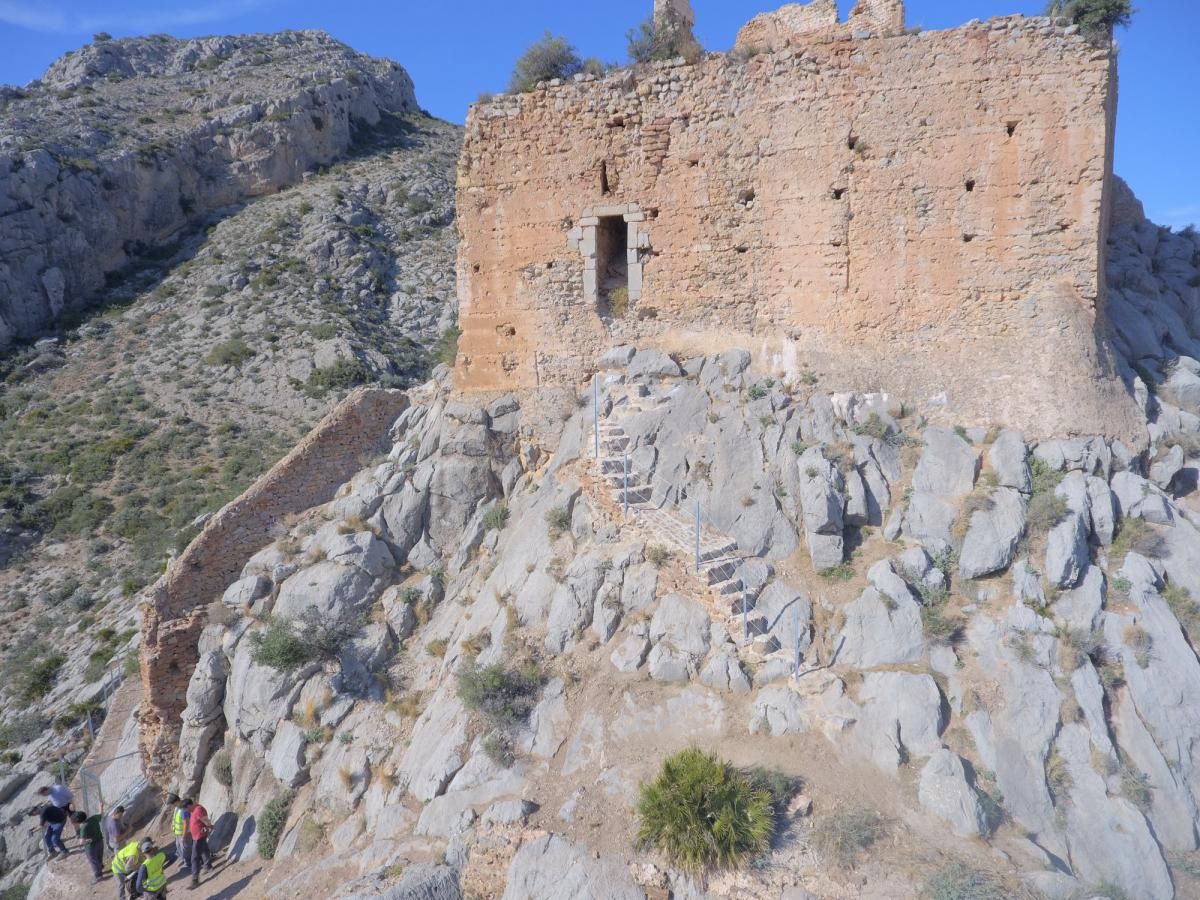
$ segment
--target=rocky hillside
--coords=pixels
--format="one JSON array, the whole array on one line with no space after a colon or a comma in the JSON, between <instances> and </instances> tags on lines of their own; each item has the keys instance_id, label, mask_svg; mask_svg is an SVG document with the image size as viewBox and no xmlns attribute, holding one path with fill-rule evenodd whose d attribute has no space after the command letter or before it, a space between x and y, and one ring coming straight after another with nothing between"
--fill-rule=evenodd
<instances>
[{"instance_id":1,"label":"rocky hillside","mask_svg":"<svg viewBox=\"0 0 1200 900\"><path fill-rule=\"evenodd\" d=\"M233 851L244 862L268 846L278 861L255 884L265 894L322 878L365 879L343 897L424 884L431 896L578 897L912 897L937 884L988 886L988 896L1194 896L1197 862L1195 765L1200 668L1192 643L1198 620L1200 533L1179 472L1093 437L1026 444L1020 434L983 423L952 428L924 424L925 410L882 395L828 394L807 379L779 383L742 352L675 361L655 351L610 353L601 394L601 459L593 458L590 399L568 416L552 453L531 445L531 418L549 414L502 398L481 408L453 400L441 375L395 423L393 450L255 554L209 614L180 738L182 783L237 834L252 816L259 829ZM774 773L787 788L771 851L751 867L696 880L638 842L634 804L666 755L690 744ZM705 519L699 568L693 561L690 516L697 501ZM626 452L632 464L632 515L624 517L620 486Z\"/></svg>"},{"instance_id":2,"label":"rocky hillside","mask_svg":"<svg viewBox=\"0 0 1200 900\"><path fill-rule=\"evenodd\" d=\"M317 889L339 896L715 898L1090 897L1167 898L1197 896L1200 709L1200 516L1194 508L1200 399L1187 389L1200 364L1187 354L1195 311L1200 241L1149 225L1128 202L1120 211L1110 252L1115 338L1136 377L1152 440L1148 451L1085 435L1031 443L999 422L943 423L941 410L884 394L842 394L811 376L782 380L742 351L684 359L619 347L605 358L598 409L589 390L560 408L499 397L480 406L452 396L446 371L417 391L393 428L391 453L368 464L328 502L281 522L275 540L257 549L207 613L178 742L177 783L222 819L236 878L251 873L259 896ZM636 804L666 756L691 744L722 756L771 786L776 834L771 848L746 867L696 876L640 840ZM72 875L66 867L41 873L38 890L60 890ZM703 518L696 560L693 514Z\"/></svg>"},{"instance_id":3,"label":"rocky hillside","mask_svg":"<svg viewBox=\"0 0 1200 900\"><path fill-rule=\"evenodd\" d=\"M390 61L368 58L316 31L178 41L167 36L97 41L56 61L41 80L23 88L0 88L0 345L34 336L65 314L80 311L107 283L152 256L167 254L186 228L202 223L207 214L295 183L307 171L333 162L352 148L356 135L385 119L418 113L412 82L402 68Z\"/></svg>"},{"instance_id":4,"label":"rocky hillside","mask_svg":"<svg viewBox=\"0 0 1200 900\"><path fill-rule=\"evenodd\" d=\"M292 153L294 163L216 210L197 205L94 294L44 338L9 350L0 360L0 662L0 798L30 788L30 776L61 753L76 765L84 748L84 712L109 676L120 678L136 644L135 596L223 503L235 497L282 455L351 387L376 381L402 387L425 379L455 319L453 178L460 129L415 112L385 112L412 92L405 75L390 63L366 60L321 35L295 34L185 42L148 39L94 45L55 64L44 81L0 114L6 134L40 142L18 158L40 159L87 129L66 116L98 116L124 135L96 149L97 166L116 166L138 134L158 133L163 143L192 141L234 90L249 117L242 137L262 142L262 152ZM355 112L356 126L327 145L301 152L272 98L305 97L309 78L321 81L314 98L335 86L355 109L365 96L391 98L374 119ZM32 236L15 218L40 215L40 204L0 220L0 281L36 253L54 253L52 240L8 254L7 242ZM55 183L92 189L104 176L85 167ZM76 102L41 103L50 86L77 92ZM30 839L8 836L8 860L23 858ZM321 102L330 123L322 140L337 131L335 107ZM184 156L171 156L170 166L191 165ZM243 156L237 171L254 169Z\"/></svg>"}]
</instances>

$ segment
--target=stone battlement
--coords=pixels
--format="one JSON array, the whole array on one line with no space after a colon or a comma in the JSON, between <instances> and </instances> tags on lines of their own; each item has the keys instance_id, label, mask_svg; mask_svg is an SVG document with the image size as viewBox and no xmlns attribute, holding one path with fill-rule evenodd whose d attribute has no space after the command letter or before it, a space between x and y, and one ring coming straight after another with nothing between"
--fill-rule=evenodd
<instances>
[{"instance_id":1,"label":"stone battlement","mask_svg":"<svg viewBox=\"0 0 1200 900\"><path fill-rule=\"evenodd\" d=\"M551 83L530 94L499 97L471 108L458 176L460 340L456 385L466 391L532 390L577 384L589 377L605 348L624 343L690 352L744 345L771 362L771 374L814 370L829 389L878 389L946 403L947 413L967 422L1006 422L1034 435L1102 432L1136 442L1142 429L1103 339L1103 265L1116 93L1113 55L1050 19L1011 17L940 32L906 33L900 0L863 0L846 23L837 23L834 3L817 0L757 17L743 29L734 52L688 65L678 61Z\"/></svg>"}]
</instances>

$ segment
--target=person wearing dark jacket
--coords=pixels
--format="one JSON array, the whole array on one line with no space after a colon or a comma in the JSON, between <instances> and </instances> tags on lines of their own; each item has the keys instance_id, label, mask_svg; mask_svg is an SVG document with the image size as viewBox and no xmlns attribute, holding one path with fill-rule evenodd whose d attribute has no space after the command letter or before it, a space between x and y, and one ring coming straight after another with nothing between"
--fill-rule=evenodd
<instances>
[{"instance_id":1,"label":"person wearing dark jacket","mask_svg":"<svg viewBox=\"0 0 1200 900\"><path fill-rule=\"evenodd\" d=\"M43 840L50 859L56 858L60 853L64 856L68 855L68 851L62 839L62 833L67 821L67 812L62 808L48 801L41 809L39 819L39 826L42 830Z\"/></svg>"}]
</instances>

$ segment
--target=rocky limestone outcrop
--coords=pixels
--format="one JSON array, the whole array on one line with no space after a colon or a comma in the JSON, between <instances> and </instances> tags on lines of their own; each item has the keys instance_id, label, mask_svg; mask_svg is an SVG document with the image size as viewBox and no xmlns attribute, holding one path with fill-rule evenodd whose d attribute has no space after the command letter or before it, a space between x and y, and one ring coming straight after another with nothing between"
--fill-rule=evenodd
<instances>
[{"instance_id":1,"label":"rocky limestone outcrop","mask_svg":"<svg viewBox=\"0 0 1200 900\"><path fill-rule=\"evenodd\" d=\"M2 100L6 126L0 140L0 260L0 347L40 332L68 311L81 309L111 277L217 211L297 182L306 171L334 162L351 148L358 132L378 125L382 118L418 112L411 79L396 63L361 56L321 32L289 32L273 35L177 40L166 36L99 41L57 60L42 79ZM58 111L54 118L43 114L48 102Z\"/></svg>"}]
</instances>

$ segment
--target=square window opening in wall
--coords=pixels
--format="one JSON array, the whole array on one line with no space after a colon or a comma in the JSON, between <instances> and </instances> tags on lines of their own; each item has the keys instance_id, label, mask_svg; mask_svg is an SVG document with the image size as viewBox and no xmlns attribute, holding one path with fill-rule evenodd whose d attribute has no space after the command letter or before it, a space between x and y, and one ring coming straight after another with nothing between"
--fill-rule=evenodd
<instances>
[{"instance_id":1,"label":"square window opening in wall","mask_svg":"<svg viewBox=\"0 0 1200 900\"><path fill-rule=\"evenodd\" d=\"M597 307L602 318L619 318L625 315L629 304L629 266L628 261L629 225L622 216L599 217L596 232Z\"/></svg>"}]
</instances>

